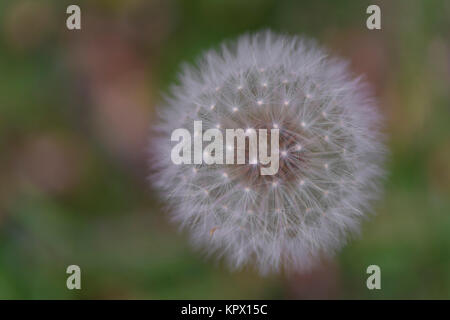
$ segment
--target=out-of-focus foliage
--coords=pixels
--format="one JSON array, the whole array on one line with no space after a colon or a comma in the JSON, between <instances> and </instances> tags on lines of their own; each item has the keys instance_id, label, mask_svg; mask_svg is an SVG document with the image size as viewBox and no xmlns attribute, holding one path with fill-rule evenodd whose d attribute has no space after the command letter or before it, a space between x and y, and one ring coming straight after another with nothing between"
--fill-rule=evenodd
<instances>
[{"instance_id":1,"label":"out-of-focus foliage","mask_svg":"<svg viewBox=\"0 0 450 320\"><path fill-rule=\"evenodd\" d=\"M450 4L447 0L355 1L234 0L166 1L79 1L82 11L82 31L68 31L65 27L67 0L5 0L0 2L0 298L150 298L450 298ZM364 223L361 237L352 241L336 258L308 274L259 276L251 270L232 273L225 268L191 249L186 236L169 223L161 202L148 186L146 156L148 129L161 94L174 79L182 61L193 61L203 51L239 34L264 28L315 37L334 53L349 59L354 72L366 74L373 85L385 117L390 155L384 196L371 220ZM377 2L382 10L382 31L366 30L366 7ZM82 268L82 291L69 291L66 287L66 266L76 264ZM382 272L382 290L369 291L366 287L366 267L372 264L380 265Z\"/></svg>"}]
</instances>

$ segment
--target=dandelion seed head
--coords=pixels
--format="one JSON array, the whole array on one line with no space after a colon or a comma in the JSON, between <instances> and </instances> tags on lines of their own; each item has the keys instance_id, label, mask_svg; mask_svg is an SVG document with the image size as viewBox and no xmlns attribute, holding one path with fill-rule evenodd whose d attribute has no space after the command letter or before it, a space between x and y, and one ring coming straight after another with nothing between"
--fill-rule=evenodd
<instances>
[{"instance_id":1,"label":"dandelion seed head","mask_svg":"<svg viewBox=\"0 0 450 320\"><path fill-rule=\"evenodd\" d=\"M322 257L330 257L343 246L350 235L358 232L361 219L370 212L371 203L379 197L380 181L383 176L384 143L380 129L381 117L366 83L352 75L345 61L330 56L327 51L311 40L267 32L262 32L251 35L245 35L215 51L207 51L195 66L187 66L179 76L179 84L171 89L169 96L161 107L160 121L154 130L150 147L152 174L151 179L169 206L174 220L185 227L195 246L205 249L209 253L215 252L234 269L253 264L262 273L281 270L303 270L315 265ZM174 129L185 128L192 130L195 120L202 120L203 132L211 128L250 129L279 129L279 172L273 176L260 176L258 159L249 159L248 163L239 165L175 165L170 161L170 136ZM224 149L233 149L228 143ZM198 105L207 106L198 110Z\"/></svg>"}]
</instances>

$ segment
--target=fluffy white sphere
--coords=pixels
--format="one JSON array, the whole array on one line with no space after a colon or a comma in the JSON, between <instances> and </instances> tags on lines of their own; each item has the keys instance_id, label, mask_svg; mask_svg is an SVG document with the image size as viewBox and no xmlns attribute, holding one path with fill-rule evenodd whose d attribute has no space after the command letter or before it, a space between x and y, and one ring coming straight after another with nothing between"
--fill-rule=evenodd
<instances>
[{"instance_id":1,"label":"fluffy white sphere","mask_svg":"<svg viewBox=\"0 0 450 320\"><path fill-rule=\"evenodd\" d=\"M161 115L153 133L150 146L152 174L151 179L170 206L174 220L188 230L194 243L208 252L218 252L234 269L253 263L263 273L279 270L283 266L288 269L308 269L322 256L329 256L344 245L348 235L358 231L361 219L369 210L371 201L377 197L380 179L383 175L382 164L384 148L379 127L380 116L365 84L361 79L353 77L346 62L328 56L327 52L310 40L266 32L245 35L233 42L222 45L220 50L206 52L196 67L186 66L179 77L179 84L173 86L161 109ZM170 140L172 131L178 128L192 129L194 120L202 120L204 131L210 128L279 128L280 160L278 173L273 176L261 176L256 164L232 165L174 165L169 157L173 146Z\"/></svg>"}]
</instances>

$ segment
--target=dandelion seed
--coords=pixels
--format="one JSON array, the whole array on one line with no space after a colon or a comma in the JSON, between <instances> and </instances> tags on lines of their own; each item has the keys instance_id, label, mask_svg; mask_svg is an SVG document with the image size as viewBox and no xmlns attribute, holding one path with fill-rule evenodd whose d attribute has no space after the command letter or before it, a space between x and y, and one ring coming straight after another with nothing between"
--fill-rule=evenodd
<instances>
[{"instance_id":1,"label":"dandelion seed","mask_svg":"<svg viewBox=\"0 0 450 320\"><path fill-rule=\"evenodd\" d=\"M216 227L212 227L214 228L211 228L209 233L211 237L212 236L213 236L215 232L218 228Z\"/></svg>"}]
</instances>

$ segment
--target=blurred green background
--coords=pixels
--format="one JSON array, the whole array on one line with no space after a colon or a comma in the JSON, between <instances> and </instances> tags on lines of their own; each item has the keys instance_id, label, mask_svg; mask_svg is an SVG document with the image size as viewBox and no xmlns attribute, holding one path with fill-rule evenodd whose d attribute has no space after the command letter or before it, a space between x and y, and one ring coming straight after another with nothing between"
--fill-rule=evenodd
<instances>
[{"instance_id":1,"label":"blurred green background","mask_svg":"<svg viewBox=\"0 0 450 320\"><path fill-rule=\"evenodd\" d=\"M249 298L299 299L306 298L446 298L450 296L450 0L359 1L227 0L178 1L174 0L87 1L1 0L0 5L0 298L9 299L82 299ZM355 239L333 260L306 274L259 276L252 270L231 273L221 264L205 258L187 245L187 236L170 223L161 209L162 203L152 191L147 180L146 148L149 128L162 94L174 79L182 61L192 62L204 50L242 33L265 29L315 37L335 54L348 58L355 73L365 73L374 87L385 117L390 151L384 197L376 205L376 215L364 223L361 237ZM75 3L80 4L82 12L82 31L66 30L66 6ZM66 267L71 264L80 265L82 272L82 291L66 289ZM366 8L370 3L381 6L382 30L369 31L366 27ZM382 290L366 289L366 267L372 264L381 266Z\"/></svg>"}]
</instances>

